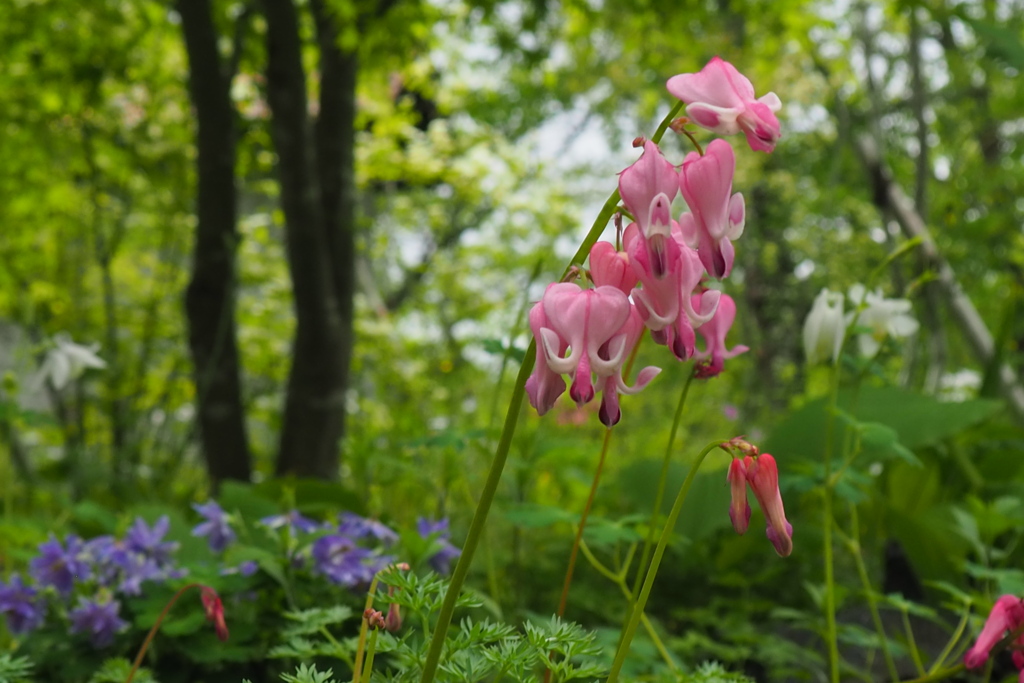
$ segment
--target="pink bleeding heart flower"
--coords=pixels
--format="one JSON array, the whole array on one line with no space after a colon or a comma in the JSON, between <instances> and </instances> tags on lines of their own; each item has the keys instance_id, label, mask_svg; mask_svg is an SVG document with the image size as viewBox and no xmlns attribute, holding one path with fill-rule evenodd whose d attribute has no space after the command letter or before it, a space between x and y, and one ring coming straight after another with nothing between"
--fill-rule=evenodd
<instances>
[{"instance_id":1,"label":"pink bleeding heart flower","mask_svg":"<svg viewBox=\"0 0 1024 683\"><path fill-rule=\"evenodd\" d=\"M1017 630L1024 622L1024 605L1018 597L1011 595L1004 595L997 599L975 644L965 653L964 664L967 669L974 669L982 667L988 659L992 648L1003 638L1006 633ZM1014 662L1018 669L1024 668L1024 658L1015 657ZM1020 643L1024 638L1018 638L1016 642Z\"/></svg>"},{"instance_id":2,"label":"pink bleeding heart flower","mask_svg":"<svg viewBox=\"0 0 1024 683\"><path fill-rule=\"evenodd\" d=\"M712 319L702 325L698 329L705 341L705 351L696 353L696 357L707 362L697 365L696 378L704 379L717 376L724 369L724 360L735 357L749 350L748 346L738 345L731 349L726 348L726 337L735 319L736 313L736 305L732 297L724 294L719 294L716 311ZM694 308L700 308L700 302L702 298L711 294L713 290L709 290L701 294L691 297Z\"/></svg>"},{"instance_id":3,"label":"pink bleeding heart flower","mask_svg":"<svg viewBox=\"0 0 1024 683\"><path fill-rule=\"evenodd\" d=\"M783 557L792 553L792 525L787 521L779 488L777 464L772 455L765 453L755 457L749 456L744 457L747 482L754 494L766 518L766 534L778 554Z\"/></svg>"},{"instance_id":4,"label":"pink bleeding heart flower","mask_svg":"<svg viewBox=\"0 0 1024 683\"><path fill-rule=\"evenodd\" d=\"M534 368L525 386L531 406L542 416L552 408L557 400L565 390L566 385L560 374L551 369L547 361L548 352L540 341L541 329L551 328L544 310L543 301L534 305L529 314L529 323L536 342L535 361ZM568 342L560 337L555 344L553 350L558 358L563 357L568 346ZM550 284L548 289L556 285Z\"/></svg>"},{"instance_id":5,"label":"pink bleeding heart flower","mask_svg":"<svg viewBox=\"0 0 1024 683\"><path fill-rule=\"evenodd\" d=\"M621 417L618 394L632 395L638 393L656 376L661 372L660 368L653 366L646 367L638 373L635 385L631 387L626 384L622 376L622 366L618 371L602 380L602 401L599 411L599 418L607 427L611 427L618 423ZM630 316L619 333L625 334L625 347L630 353L638 342L644 330L644 325L635 307L630 307Z\"/></svg>"},{"instance_id":6,"label":"pink bleeding heart flower","mask_svg":"<svg viewBox=\"0 0 1024 683\"><path fill-rule=\"evenodd\" d=\"M751 148L756 151L772 152L781 135L781 127L775 113L781 109L781 100L772 91L757 99L751 82L732 65L715 56L700 72L676 75L669 79L666 85L670 93L687 104L686 114L694 123L715 133L726 135L743 132Z\"/></svg>"},{"instance_id":7,"label":"pink bleeding heart flower","mask_svg":"<svg viewBox=\"0 0 1024 683\"><path fill-rule=\"evenodd\" d=\"M595 395L592 373L600 378L607 377L617 372L626 356L626 335L620 331L629 318L631 306L627 296L615 287L603 286L590 290L584 290L574 283L555 283L546 289L542 302L547 325L539 328L538 344L543 346L547 364L553 372L573 375L573 380L569 392L572 399L579 405L589 402ZM568 344L569 355L564 357L563 341Z\"/></svg>"},{"instance_id":8,"label":"pink bleeding heart flower","mask_svg":"<svg viewBox=\"0 0 1024 683\"><path fill-rule=\"evenodd\" d=\"M704 268L696 252L681 242L678 225L673 222L671 243L675 248L667 252L673 255L664 277L659 278L650 262L650 258L639 238L631 239L628 229L624 240L643 288L634 289L632 294L639 313L657 343L666 345L679 360L686 360L693 355L695 343L695 328L709 321L715 313L718 291L700 300L700 307L694 308L690 296L699 285L704 273Z\"/></svg>"},{"instance_id":9,"label":"pink bleeding heart flower","mask_svg":"<svg viewBox=\"0 0 1024 683\"><path fill-rule=\"evenodd\" d=\"M628 295L633 287L637 284L638 278L631 264L628 253L624 251L617 251L611 243L604 241L598 241L592 247L589 255L591 279L596 286L613 286Z\"/></svg>"},{"instance_id":10,"label":"pink bleeding heart flower","mask_svg":"<svg viewBox=\"0 0 1024 683\"><path fill-rule=\"evenodd\" d=\"M679 178L681 192L691 211L680 216L679 227L683 240L689 247L697 249L701 261L710 276L717 279L727 277L731 271L734 259L734 249L731 241L742 235L745 219L744 196L740 193L732 194L732 183L735 170L735 155L730 145L723 140L714 140L709 145L704 156L692 151L684 160Z\"/></svg>"},{"instance_id":11,"label":"pink bleeding heart flower","mask_svg":"<svg viewBox=\"0 0 1024 683\"><path fill-rule=\"evenodd\" d=\"M656 277L663 277L672 258L672 254L666 252L670 247L671 220L670 207L679 187L678 173L673 165L664 158L656 144L646 140L641 158L622 172L619 177L619 191L624 203L640 227L640 236Z\"/></svg>"},{"instance_id":12,"label":"pink bleeding heart flower","mask_svg":"<svg viewBox=\"0 0 1024 683\"><path fill-rule=\"evenodd\" d=\"M729 514L733 527L738 534L743 535L748 528L751 510L747 497L746 460L742 458L734 458L730 465L727 478L730 487L731 499Z\"/></svg>"}]
</instances>

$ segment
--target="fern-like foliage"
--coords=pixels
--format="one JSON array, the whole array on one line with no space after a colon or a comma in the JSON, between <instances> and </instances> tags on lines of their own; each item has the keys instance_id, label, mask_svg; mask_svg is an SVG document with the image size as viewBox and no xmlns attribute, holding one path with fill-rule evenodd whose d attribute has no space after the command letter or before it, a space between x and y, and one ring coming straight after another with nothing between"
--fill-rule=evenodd
<instances>
[{"instance_id":1,"label":"fern-like foliage","mask_svg":"<svg viewBox=\"0 0 1024 683\"><path fill-rule=\"evenodd\" d=\"M320 672L315 665L308 665L302 664L296 670L294 674L283 673L280 678L287 683L338 683L333 677L333 672L330 668L325 672Z\"/></svg>"},{"instance_id":2,"label":"fern-like foliage","mask_svg":"<svg viewBox=\"0 0 1024 683\"><path fill-rule=\"evenodd\" d=\"M327 608L316 608L293 612L289 612L284 615L291 623L284 631L284 637L288 639L298 636L305 636L319 632L323 628L339 625L353 617L353 611L349 607L340 605Z\"/></svg>"},{"instance_id":3,"label":"fern-like foliage","mask_svg":"<svg viewBox=\"0 0 1024 683\"><path fill-rule=\"evenodd\" d=\"M716 661L707 661L691 672L673 674L667 672L663 677L658 679L656 683L754 683L754 679L746 677L742 674L735 674L728 671Z\"/></svg>"},{"instance_id":4,"label":"fern-like foliage","mask_svg":"<svg viewBox=\"0 0 1024 683\"><path fill-rule=\"evenodd\" d=\"M438 666L438 681L445 683L479 683L498 679L515 683L541 683L548 668L552 673L551 680L560 683L577 680L592 681L603 677L605 671L596 662L602 650L595 643L595 635L576 624L555 618L537 623L528 623L520 630L501 622L466 617L450 630ZM387 575L377 597L379 605L400 604L406 623L398 635L381 631L376 634L373 682L415 683L420 679L430 642L416 626L427 626L435 621L448 586L447 581L435 575L421 577L409 572L394 572ZM271 655L309 662L320 656L341 659L351 668L355 658L356 638L337 639L326 628L351 617L351 612L316 609L287 615L297 623L286 632L287 641L272 649ZM283 679L289 683L321 683L304 664L297 671ZM478 608L482 601L470 594L460 595L457 605L462 608Z\"/></svg>"},{"instance_id":5,"label":"fern-like foliage","mask_svg":"<svg viewBox=\"0 0 1024 683\"><path fill-rule=\"evenodd\" d=\"M122 683L126 680L133 664L124 658L112 658L105 661L99 669L93 674L87 683ZM157 683L150 670L140 667L132 679L133 683Z\"/></svg>"},{"instance_id":6,"label":"fern-like foliage","mask_svg":"<svg viewBox=\"0 0 1024 683\"><path fill-rule=\"evenodd\" d=\"M26 657L15 657L6 653L0 655L0 683L28 683L31 679L31 674L33 667L32 663Z\"/></svg>"}]
</instances>

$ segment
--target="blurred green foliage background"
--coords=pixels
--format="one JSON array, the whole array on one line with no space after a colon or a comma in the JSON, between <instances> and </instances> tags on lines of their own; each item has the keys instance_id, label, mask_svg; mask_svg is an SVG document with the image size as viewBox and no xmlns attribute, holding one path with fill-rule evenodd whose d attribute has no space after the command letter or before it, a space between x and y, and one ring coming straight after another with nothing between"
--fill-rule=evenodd
<instances>
[{"instance_id":1,"label":"blurred green foliage background","mask_svg":"<svg viewBox=\"0 0 1024 683\"><path fill-rule=\"evenodd\" d=\"M286 488L305 512L345 507L407 526L419 515L452 517L456 541L468 523L527 342L526 310L563 268L622 170L636 158L632 138L650 133L672 105L663 82L720 55L783 100L783 139L771 156L740 149L735 188L747 197L747 225L728 287L740 310L730 341L752 347L718 378L692 387L673 461L669 491L706 441L743 434L777 456L796 547L792 558L770 558L759 528L740 538L728 526L724 460L709 460L690 498L649 612L673 653L688 664L714 658L758 675L815 679L822 666L820 500L813 494L825 441L826 370L804 367L801 344L802 321L822 287L841 292L862 281L908 238L857 143L870 139L994 339L987 355L971 344L934 261L918 247L882 266L874 285L912 301L921 330L868 362L846 357L840 403L863 447L837 487L837 516L851 532L879 595L896 592L931 607L950 632L966 595L982 606L997 593L1023 591L1024 431L999 368L1020 369L1024 188L1024 8L1019 0L944 0L877 2L593 0L327 0L340 50L358 56L354 131L353 344L335 476L319 481L275 478L296 322L272 110L268 105L265 5L213 0L207 8L222 63L190 67L227 70L236 136L237 242L232 245L241 399L255 494L279 500ZM196 249L197 113L187 89L190 70L178 5L156 0L11 0L0 7L0 254L0 570L15 570L49 530L103 531L146 502L184 509L211 490L197 418L197 395L183 303ZM594 414L565 400L543 419L525 409L473 579L511 619L554 611L575 523L587 495L604 431ZM586 541L610 565L641 537L678 393L689 371L648 343L636 362L665 368L643 394L626 398ZM839 543L836 557L844 654L859 667L873 648L856 561ZM625 604L614 587L587 564L579 565L568 616L614 634ZM97 343L105 365L56 390L37 379L51 339L62 331L81 344ZM303 112L317 122L321 57L311 3L298 1L297 37L310 95ZM678 164L688 145L670 134L662 148ZM903 605L894 597L883 611L898 623Z\"/></svg>"}]
</instances>

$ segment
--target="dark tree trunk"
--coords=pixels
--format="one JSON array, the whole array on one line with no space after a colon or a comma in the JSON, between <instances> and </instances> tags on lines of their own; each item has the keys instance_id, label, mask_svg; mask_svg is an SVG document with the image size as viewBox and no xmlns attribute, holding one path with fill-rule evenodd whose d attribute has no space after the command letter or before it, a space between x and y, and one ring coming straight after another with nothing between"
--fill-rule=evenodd
<instances>
[{"instance_id":1,"label":"dark tree trunk","mask_svg":"<svg viewBox=\"0 0 1024 683\"><path fill-rule=\"evenodd\" d=\"M343 52L338 45L338 29L333 17L329 16L323 0L311 0L311 6L316 24L320 56L320 105L314 133L316 145L325 235L327 241L333 290L338 312L340 341L337 350L339 365L339 385L343 393L349 386L350 366L354 343L353 325L356 260L355 234L356 228L355 140L356 94L358 63L356 52ZM340 415L339 441L345 437L344 403Z\"/></svg>"},{"instance_id":2,"label":"dark tree trunk","mask_svg":"<svg viewBox=\"0 0 1024 683\"><path fill-rule=\"evenodd\" d=\"M236 146L233 109L230 97L230 81L217 49L218 34L214 25L209 0L178 0L177 8L181 18L190 67L189 88L198 123L197 145L198 215L192 277L187 290L185 304L189 327L189 340L194 366L199 433L209 475L215 487L225 479L250 480L251 466L241 396L239 359L234 311L236 289L235 262L237 203L235 180Z\"/></svg>"},{"instance_id":3,"label":"dark tree trunk","mask_svg":"<svg viewBox=\"0 0 1024 683\"><path fill-rule=\"evenodd\" d=\"M351 123L346 131L330 130L330 123L318 128L315 143L325 142L329 147L313 155L314 135L308 115L308 100L301 54L302 47L295 7L291 0L263 0L267 23L267 95L272 115L271 132L278 159L282 206L286 223L286 243L295 304L296 328L276 473L332 479L338 477L340 440L343 434L345 385L351 336L344 331L351 323L351 267L339 262L345 290L342 297L349 312L344 325L336 293L332 246L351 254L351 234L338 246L326 227L340 225L340 206L344 201L341 168L331 168L332 164L341 164L346 147L351 173L351 145L343 139L336 148L334 135L352 136ZM341 107L334 113L339 128L344 121ZM324 174L331 185L325 194L320 175ZM327 78L335 82L345 71Z\"/></svg>"}]
</instances>

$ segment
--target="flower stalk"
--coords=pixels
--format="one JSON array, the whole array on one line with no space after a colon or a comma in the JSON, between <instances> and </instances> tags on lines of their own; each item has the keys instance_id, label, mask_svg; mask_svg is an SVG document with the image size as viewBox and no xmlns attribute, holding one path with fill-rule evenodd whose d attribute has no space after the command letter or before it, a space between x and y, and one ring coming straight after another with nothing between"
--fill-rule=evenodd
<instances>
[{"instance_id":1,"label":"flower stalk","mask_svg":"<svg viewBox=\"0 0 1024 683\"><path fill-rule=\"evenodd\" d=\"M656 493L649 523L649 531L642 550L634 585L630 594L632 596L636 596L641 586L641 582L653 549L656 524L663 503L669 467L675 439L680 424L683 410L694 375L694 369L691 368L683 387L675 413L664 455Z\"/></svg>"},{"instance_id":2,"label":"flower stalk","mask_svg":"<svg viewBox=\"0 0 1024 683\"><path fill-rule=\"evenodd\" d=\"M634 600L629 611L629 617L624 630L606 683L616 683L618 677L629 651L632 640L639 625L655 579L669 541L688 493L694 481L696 474L707 455L716 448L720 448L731 455L730 451L726 448L727 440L721 440L710 443L699 453L688 473L677 495L655 550L640 593Z\"/></svg>"},{"instance_id":3,"label":"flower stalk","mask_svg":"<svg viewBox=\"0 0 1024 683\"><path fill-rule=\"evenodd\" d=\"M481 537L506 462L524 398L526 382L532 372L536 357L536 341L531 341L515 383L500 438L463 547L463 551L453 573L438 616L438 620L428 650L420 683L431 683L435 677L444 643L453 615L456 601L466 577ZM593 225L565 270L565 274L582 263L617 209L620 194L616 189L606 202ZM676 104L662 121L652 139L658 143L683 106L681 102Z\"/></svg>"},{"instance_id":4,"label":"flower stalk","mask_svg":"<svg viewBox=\"0 0 1024 683\"><path fill-rule=\"evenodd\" d=\"M203 591L204 601L204 609L207 609L207 619L216 619L215 624L218 629L218 637L221 633L220 629L223 624L223 613L222 609L216 614L210 612L207 606L207 595L217 596L213 590L203 584L194 582L186 585L181 588L172 596L163 609L142 644L124 683L131 683L151 643L166 617L172 607L185 592L193 588L199 588ZM221 639L226 639L226 628ZM220 598L215 598L218 606Z\"/></svg>"}]
</instances>

